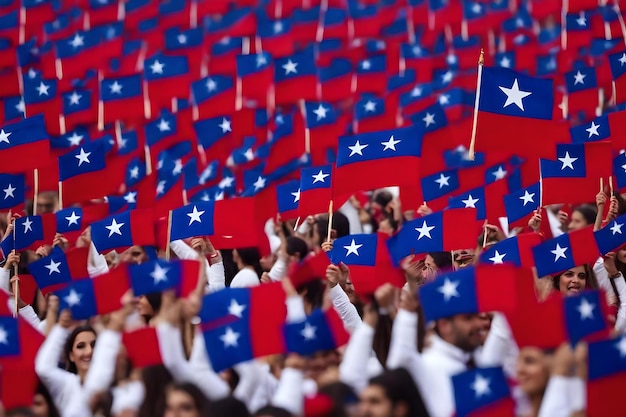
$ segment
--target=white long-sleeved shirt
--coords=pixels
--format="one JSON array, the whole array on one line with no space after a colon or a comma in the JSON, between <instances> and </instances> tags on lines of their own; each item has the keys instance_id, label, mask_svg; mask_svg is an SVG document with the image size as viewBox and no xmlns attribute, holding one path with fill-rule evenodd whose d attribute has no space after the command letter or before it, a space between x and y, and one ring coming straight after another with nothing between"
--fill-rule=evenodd
<instances>
[{"instance_id":1,"label":"white long-sleeved shirt","mask_svg":"<svg viewBox=\"0 0 626 417\"><path fill-rule=\"evenodd\" d=\"M225 273L223 263L219 262L211 265L205 257L204 261L206 266L207 276L207 288L205 288L205 293L214 292L223 289L225 286ZM198 260L198 253L183 241L181 240L177 240L170 243L170 247L175 254L181 259L194 260Z\"/></svg>"},{"instance_id":2,"label":"white long-sleeved shirt","mask_svg":"<svg viewBox=\"0 0 626 417\"><path fill-rule=\"evenodd\" d=\"M27 321L34 327L38 330L43 333L45 329L46 323L41 321L33 309L31 305L27 305L19 309L19 315ZM5 293L10 294L10 271L4 268L0 268L0 290L4 291ZM15 301L13 297L10 297L7 304L10 311L14 311L15 305Z\"/></svg>"},{"instance_id":3,"label":"white long-sleeved shirt","mask_svg":"<svg viewBox=\"0 0 626 417\"><path fill-rule=\"evenodd\" d=\"M230 285L231 288L245 288L260 285L260 281L255 271L247 268L243 268L237 273L231 282Z\"/></svg>"},{"instance_id":4,"label":"white long-sleeved shirt","mask_svg":"<svg viewBox=\"0 0 626 417\"><path fill-rule=\"evenodd\" d=\"M90 244L89 252L88 273L91 278L107 273L109 269L106 259L103 255L99 253L92 241Z\"/></svg>"},{"instance_id":5,"label":"white long-sleeved shirt","mask_svg":"<svg viewBox=\"0 0 626 417\"><path fill-rule=\"evenodd\" d=\"M340 285L336 285L330 289L329 293L332 303L342 320L345 328L351 334L361 323L361 319L355 306L350 301L347 295L341 287Z\"/></svg>"},{"instance_id":6,"label":"white long-sleeved shirt","mask_svg":"<svg viewBox=\"0 0 626 417\"><path fill-rule=\"evenodd\" d=\"M57 325L50 332L39 350L35 362L35 371L50 393L54 403L62 417L79 417L91 415L89 404L92 397L95 393L108 389L113 380L115 367L115 360L121 344L121 333L105 329L98 336L97 342L93 352L91 363L83 385L77 374L73 374L58 367L58 363L66 340L69 335L69 331Z\"/></svg>"},{"instance_id":7,"label":"white long-sleeved shirt","mask_svg":"<svg viewBox=\"0 0 626 417\"><path fill-rule=\"evenodd\" d=\"M575 377L553 376L552 375L546 388L538 414L538 417L570 417L574 412L586 409L586 383L582 379Z\"/></svg>"},{"instance_id":8,"label":"white long-sleeved shirt","mask_svg":"<svg viewBox=\"0 0 626 417\"><path fill-rule=\"evenodd\" d=\"M372 346L375 333L375 329L363 321L351 335L350 340L344 353L342 361L339 368L340 377L340 381L348 385L358 394L367 386L369 379L382 373L384 369L372 351Z\"/></svg>"},{"instance_id":9,"label":"white long-sleeved shirt","mask_svg":"<svg viewBox=\"0 0 626 417\"><path fill-rule=\"evenodd\" d=\"M614 326L617 331L622 332L626 331L626 279L622 276L613 279L613 284L614 282L620 301L620 305L617 314L615 326ZM605 268L603 258L600 257L594 265L593 270L597 278L600 287L606 291L610 295L615 295L615 292L611 283L611 281Z\"/></svg>"}]
</instances>

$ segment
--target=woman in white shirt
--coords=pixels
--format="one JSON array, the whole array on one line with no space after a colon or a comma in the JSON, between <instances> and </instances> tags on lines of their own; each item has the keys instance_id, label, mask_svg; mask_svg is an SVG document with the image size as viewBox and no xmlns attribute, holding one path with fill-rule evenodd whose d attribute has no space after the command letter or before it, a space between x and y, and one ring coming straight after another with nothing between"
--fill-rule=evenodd
<instances>
[{"instance_id":1,"label":"woman in white shirt","mask_svg":"<svg viewBox=\"0 0 626 417\"><path fill-rule=\"evenodd\" d=\"M260 284L260 279L263 272L260 263L261 255L256 247L250 247L248 248L233 249L233 260L236 264L239 270L230 283L230 288L242 288L256 286Z\"/></svg>"}]
</instances>

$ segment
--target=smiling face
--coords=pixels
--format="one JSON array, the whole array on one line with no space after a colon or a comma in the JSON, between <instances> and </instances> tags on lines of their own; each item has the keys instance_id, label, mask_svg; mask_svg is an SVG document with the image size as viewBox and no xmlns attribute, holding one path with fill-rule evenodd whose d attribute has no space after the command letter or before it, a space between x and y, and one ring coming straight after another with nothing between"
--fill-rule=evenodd
<instances>
[{"instance_id":1,"label":"smiling face","mask_svg":"<svg viewBox=\"0 0 626 417\"><path fill-rule=\"evenodd\" d=\"M576 295L585 289L587 284L588 274L586 268L583 266L577 266L562 273L559 278L558 283L558 289L563 295L567 296Z\"/></svg>"},{"instance_id":2,"label":"smiling face","mask_svg":"<svg viewBox=\"0 0 626 417\"><path fill-rule=\"evenodd\" d=\"M80 375L84 375L89 368L96 340L96 335L90 331L82 331L76 336L72 345L72 348L69 354L69 360L76 365L77 373Z\"/></svg>"},{"instance_id":3,"label":"smiling face","mask_svg":"<svg viewBox=\"0 0 626 417\"><path fill-rule=\"evenodd\" d=\"M547 385L550 375L548 364L548 358L546 354L538 348L531 347L527 347L520 350L517 363L517 380L520 388L528 397L542 395Z\"/></svg>"},{"instance_id":4,"label":"smiling face","mask_svg":"<svg viewBox=\"0 0 626 417\"><path fill-rule=\"evenodd\" d=\"M571 219L568 225L568 229L569 231L578 230L583 228L589 225L581 212L576 210L572 212Z\"/></svg>"}]
</instances>

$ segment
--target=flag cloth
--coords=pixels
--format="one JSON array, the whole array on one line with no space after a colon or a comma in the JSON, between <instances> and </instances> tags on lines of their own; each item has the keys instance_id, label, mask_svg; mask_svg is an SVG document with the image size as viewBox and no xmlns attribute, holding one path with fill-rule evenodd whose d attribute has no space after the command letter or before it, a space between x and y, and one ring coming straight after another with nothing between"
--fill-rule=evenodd
<instances>
[{"instance_id":1,"label":"flag cloth","mask_svg":"<svg viewBox=\"0 0 626 417\"><path fill-rule=\"evenodd\" d=\"M157 329L153 327L148 327L132 331L123 333L122 338L122 342L126 350L126 354L132 366L136 368L140 368L158 365L163 365L163 359L161 353Z\"/></svg>"},{"instance_id":2,"label":"flag cloth","mask_svg":"<svg viewBox=\"0 0 626 417\"><path fill-rule=\"evenodd\" d=\"M50 158L50 144L43 117L44 116L38 115L10 124L0 125L0 158L2 161L2 170L6 173L13 173L26 172L47 165Z\"/></svg>"},{"instance_id":3,"label":"flag cloth","mask_svg":"<svg viewBox=\"0 0 626 417\"><path fill-rule=\"evenodd\" d=\"M610 415L615 414L616 407L619 407L620 401L620 392L619 387L626 383L626 336L622 336L589 344L588 349L588 367L589 371L587 385L587 411L588 415Z\"/></svg>"},{"instance_id":4,"label":"flag cloth","mask_svg":"<svg viewBox=\"0 0 626 417\"><path fill-rule=\"evenodd\" d=\"M199 202L172 210L172 220L170 236L171 241L193 237L210 236L214 234L214 211L215 209L214 202Z\"/></svg>"},{"instance_id":5,"label":"flag cloth","mask_svg":"<svg viewBox=\"0 0 626 417\"><path fill-rule=\"evenodd\" d=\"M454 390L454 394L456 413L456 417L463 417L480 416L489 417L494 416L511 417L515 416L515 403L511 395L509 386L502 367L494 367L492 368L478 368L466 371L452 376L452 383Z\"/></svg>"},{"instance_id":6,"label":"flag cloth","mask_svg":"<svg viewBox=\"0 0 626 417\"><path fill-rule=\"evenodd\" d=\"M33 276L43 294L46 295L59 289L71 282L89 278L88 268L89 252L89 248L74 247L65 252L58 246L54 246L49 256L40 259L29 264L29 271Z\"/></svg>"},{"instance_id":7,"label":"flag cloth","mask_svg":"<svg viewBox=\"0 0 626 417\"><path fill-rule=\"evenodd\" d=\"M622 215L613 220L613 221L594 233L595 238L600 254L604 255L611 251L615 251L622 247L626 242L626 228L622 229L626 222L626 215Z\"/></svg>"},{"instance_id":8,"label":"flag cloth","mask_svg":"<svg viewBox=\"0 0 626 417\"><path fill-rule=\"evenodd\" d=\"M293 352L305 356L310 356L320 351L325 351L335 349L344 345L349 341L350 336L344 327L343 322L337 312L332 307L327 310L315 309L303 322L289 323L285 324L284 329L284 335L286 343L287 352Z\"/></svg>"},{"instance_id":9,"label":"flag cloth","mask_svg":"<svg viewBox=\"0 0 626 417\"><path fill-rule=\"evenodd\" d=\"M194 289L197 284L199 273L199 262L192 260L175 260L169 261L158 259L141 264L129 266L129 277L131 287L135 296L139 296L154 293L159 293L172 288L178 288L182 298L186 296Z\"/></svg>"},{"instance_id":10,"label":"flag cloth","mask_svg":"<svg viewBox=\"0 0 626 417\"><path fill-rule=\"evenodd\" d=\"M148 209L143 210L133 210L114 215L100 221L96 222L91 225L91 234L92 240L97 250L101 253L114 249L121 249L130 247L135 245L142 246L155 246L156 241L154 228L152 211Z\"/></svg>"},{"instance_id":11,"label":"flag cloth","mask_svg":"<svg viewBox=\"0 0 626 417\"><path fill-rule=\"evenodd\" d=\"M305 218L310 215L327 212L332 196L332 178L333 173L332 166L327 165L325 166L309 167L301 169L300 180L300 193L298 205L298 214L301 218Z\"/></svg>"},{"instance_id":12,"label":"flag cloth","mask_svg":"<svg viewBox=\"0 0 626 417\"><path fill-rule=\"evenodd\" d=\"M502 240L484 249L479 258L479 262L489 264L512 264L519 267L526 267L530 268L535 266L534 259L532 253L532 248L540 244L542 240L540 235L536 233L525 233Z\"/></svg>"},{"instance_id":13,"label":"flag cloth","mask_svg":"<svg viewBox=\"0 0 626 417\"><path fill-rule=\"evenodd\" d=\"M537 270L537 277L543 277L555 274L577 266L594 263L600 255L593 230L593 225L588 227L570 232L544 242L532 248L533 256Z\"/></svg>"}]
</instances>

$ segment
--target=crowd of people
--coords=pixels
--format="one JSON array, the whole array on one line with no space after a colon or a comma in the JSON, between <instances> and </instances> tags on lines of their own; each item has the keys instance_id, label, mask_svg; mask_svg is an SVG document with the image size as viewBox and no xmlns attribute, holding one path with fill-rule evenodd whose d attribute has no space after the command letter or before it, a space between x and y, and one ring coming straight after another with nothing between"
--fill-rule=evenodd
<instances>
[{"instance_id":1,"label":"crowd of people","mask_svg":"<svg viewBox=\"0 0 626 417\"><path fill-rule=\"evenodd\" d=\"M564 344L556 350L517 345L505 316L498 311L472 314L457 314L426 323L418 295L419 287L445 273L475 264L481 251L510 234L540 233L541 222L548 222L554 236L595 224L598 211L594 204L577 206L568 214L564 207L552 206L546 210L547 220L537 211L526 228L504 231L500 226L486 225L477 247L409 256L400 264L407 281L402 289L383 283L371 297L358 297L359 278L344 263L327 265L325 275L295 287L289 278L290 266L305 259L312 252L331 251L335 239L357 233L394 233L409 219L430 213L427 205L414 212L402 212L400 200L388 190L378 190L363 198L352 198L336 212L309 217L299 225L272 219L266 227L273 254L262 257L256 247L217 251L206 236L172 242L170 254L139 246L103 255L94 250L88 228L74 244L90 248L89 270L92 278L125 263L138 264L155 256L200 260L206 267L197 289L185 298L178 298L174 290L137 297L130 292L124 295L121 310L85 321L75 321L68 309L60 311L58 296L38 293L30 306L13 294L19 275L27 272L29 263L50 253L51 246L7 255L0 276L0 284L12 309L17 298L19 315L45 336L34 363L39 382L31 407L5 410L6 417L83 417L87 416L192 417L282 416L445 417L460 415L452 377L472 369L502 366L515 403L515 415L526 417L581 416L585 415L587 360L586 343ZM336 310L351 338L347 345L305 357L292 353L254 359L218 373L213 370L197 318L204 295L228 288L251 287L280 281L286 293L287 321L298 321L318 308ZM626 330L626 246L599 259L594 265L580 265L551 277L534 277L537 299L547 300L553 292L572 297L587 289L602 288L606 294L615 333ZM145 327L156 328L163 365L138 368L125 355L123 333ZM53 193L39 195L39 212L55 212L59 201ZM619 194L611 197L606 223L624 212L623 200ZM12 233L11 214L1 222L5 237ZM59 234L52 244L66 250L70 242ZM602 207L610 198L602 192L595 198ZM624 410L616 410L614 416L624 415Z\"/></svg>"}]
</instances>

